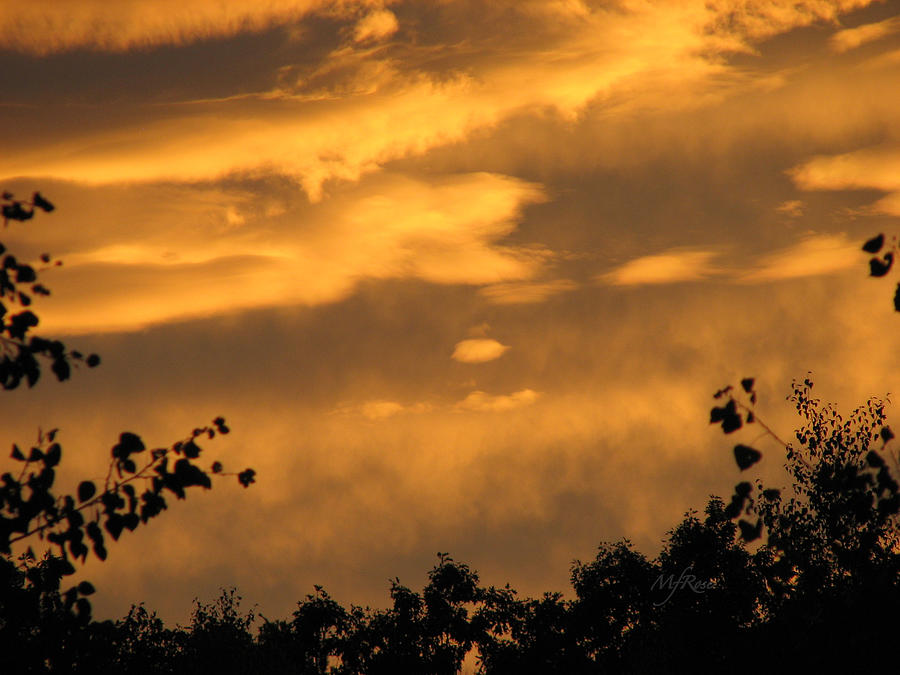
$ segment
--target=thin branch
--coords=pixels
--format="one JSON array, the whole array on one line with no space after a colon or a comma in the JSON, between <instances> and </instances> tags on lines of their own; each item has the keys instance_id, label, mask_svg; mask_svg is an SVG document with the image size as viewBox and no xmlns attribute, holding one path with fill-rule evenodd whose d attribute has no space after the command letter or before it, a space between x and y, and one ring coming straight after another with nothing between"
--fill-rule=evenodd
<instances>
[{"instance_id":1,"label":"thin branch","mask_svg":"<svg viewBox=\"0 0 900 675\"><path fill-rule=\"evenodd\" d=\"M154 477L146 475L147 471L159 464L169 453L174 451L176 445L182 444L194 439L195 435L189 435L184 440L179 441L155 456L151 450L151 460L142 468L123 480L116 482L114 487L108 486L112 471L118 461L114 458L110 463L109 470L103 492L72 510L78 512L100 504L106 495L117 493L120 487L136 480L148 480ZM14 544L57 525L62 519L52 523L46 522L18 536L9 539L9 544ZM239 475L221 472L215 475ZM57 544L64 549L64 544ZM60 499L64 499L63 495Z\"/></svg>"},{"instance_id":2,"label":"thin branch","mask_svg":"<svg viewBox=\"0 0 900 675\"><path fill-rule=\"evenodd\" d=\"M778 443L787 450L789 449L789 445L783 440L767 425L760 419L755 411L732 396L731 399L736 405L736 406L753 415L754 423L758 424L762 429ZM799 453L795 453L795 455L808 469L812 470L812 466Z\"/></svg>"}]
</instances>

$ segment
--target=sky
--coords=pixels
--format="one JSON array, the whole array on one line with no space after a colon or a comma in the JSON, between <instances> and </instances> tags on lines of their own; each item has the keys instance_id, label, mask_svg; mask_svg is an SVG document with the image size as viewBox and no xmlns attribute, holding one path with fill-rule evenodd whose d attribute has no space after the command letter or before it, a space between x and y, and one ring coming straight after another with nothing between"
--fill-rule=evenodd
<instances>
[{"instance_id":1,"label":"sky","mask_svg":"<svg viewBox=\"0 0 900 675\"><path fill-rule=\"evenodd\" d=\"M102 357L101 367L3 396L1 442L32 443L39 429L59 428L64 453L60 487L105 476L109 450L124 430L162 447L221 414L233 431L207 444L201 461L257 470L257 483L245 491L232 478L194 495L111 547L107 562L88 561L84 574L96 584L95 616L117 617L142 600L168 621L188 621L194 598L211 601L220 587L237 586L247 608L281 619L318 583L343 603L386 607L390 578L418 589L440 550L474 567L485 584L510 584L524 594L567 590L571 561L592 559L599 543L627 538L651 557L683 515L741 480L728 439L708 424L713 391L749 375L757 378L760 417L789 437L797 421L784 397L810 370L819 396L848 408L893 390L900 359L891 281L869 279L861 243L878 232L897 233L900 200L900 2L856 0L234 0L1 0L0 185L22 198L39 189L58 208L2 231L3 243L22 260L48 252L65 263L41 275L53 295L36 303L41 333ZM778 448L747 429L738 440L764 450L760 474L783 481Z\"/></svg>"}]
</instances>

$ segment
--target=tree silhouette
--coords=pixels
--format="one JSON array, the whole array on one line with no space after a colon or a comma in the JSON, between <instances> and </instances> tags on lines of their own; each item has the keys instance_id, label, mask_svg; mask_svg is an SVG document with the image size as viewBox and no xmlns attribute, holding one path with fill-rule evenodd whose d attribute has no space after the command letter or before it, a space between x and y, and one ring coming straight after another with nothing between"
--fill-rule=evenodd
<instances>
[{"instance_id":1,"label":"tree silhouette","mask_svg":"<svg viewBox=\"0 0 900 675\"><path fill-rule=\"evenodd\" d=\"M357 607L348 611L330 597L321 586L316 586L314 594L307 595L303 601L299 602L292 621L266 621L259 629L259 644L263 653L268 655L271 672L287 672L318 675L328 673L330 661L344 653L363 651L363 646L359 639L352 641L349 636L357 634L350 627L360 625L364 619L364 611Z\"/></svg>"},{"instance_id":2,"label":"tree silhouette","mask_svg":"<svg viewBox=\"0 0 900 675\"><path fill-rule=\"evenodd\" d=\"M789 399L805 422L795 433L796 443L786 443L766 429L786 449L786 468L793 481L788 491L763 485L761 481L739 483L732 503L757 522L745 540L766 534L760 568L769 589L763 608L767 641L780 658L789 660L800 644L815 657L805 662L830 666L847 662L850 645L857 654L876 654L885 635L882 620L896 621L883 611L900 598L900 535L897 518L900 506L896 474L899 469L897 453L890 448L894 435L886 423L885 402L873 397L845 418L832 406L812 397L813 382L808 378L795 383ZM868 660L858 655L852 665L855 669ZM753 417L751 408L738 402L737 407Z\"/></svg>"},{"instance_id":3,"label":"tree silhouette","mask_svg":"<svg viewBox=\"0 0 900 675\"><path fill-rule=\"evenodd\" d=\"M20 468L0 475L0 646L0 672L61 671L86 667L81 662L98 650L84 643L94 632L80 630L91 621L91 606L87 597L94 593L94 586L85 580L61 592L62 579L75 573L73 562L85 561L90 551L101 560L106 560L109 540L117 541L124 530L133 531L167 509L166 493L185 500L185 490L192 487L212 488L211 475L234 475L245 488L255 481L252 468L235 474L224 472L219 462L213 462L208 472L195 463L203 451L197 440L230 432L223 417L216 418L210 425L199 427L169 447L148 450L139 435L124 431L111 451L111 458L105 481L99 486L92 480L80 481L75 494L57 494L52 490L63 453L56 429L39 434L37 443L26 452L14 443L10 457ZM99 356L68 349L62 342L33 335L40 318L30 309L34 296L45 296L51 293L38 279L38 269L19 261L0 242L0 254L6 253L0 268L0 383L6 391L18 388L23 381L31 388L40 378L43 360L60 382L69 379L72 369L84 364L91 368L100 364ZM27 222L39 211L50 213L55 207L36 191L30 201L16 200L10 193L2 193L2 213L5 227L10 221ZM50 547L39 560L31 546L17 558L12 557L14 544L38 540ZM48 266L53 259L44 253L41 262Z\"/></svg>"}]
</instances>

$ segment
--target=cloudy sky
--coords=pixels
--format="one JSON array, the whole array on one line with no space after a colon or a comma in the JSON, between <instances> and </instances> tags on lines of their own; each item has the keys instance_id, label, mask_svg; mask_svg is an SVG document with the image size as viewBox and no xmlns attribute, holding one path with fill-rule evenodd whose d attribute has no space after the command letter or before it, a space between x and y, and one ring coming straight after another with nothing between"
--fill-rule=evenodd
<instances>
[{"instance_id":1,"label":"cloudy sky","mask_svg":"<svg viewBox=\"0 0 900 675\"><path fill-rule=\"evenodd\" d=\"M745 375L758 377L761 415L789 436L794 420L785 401L792 379L812 371L820 396L847 406L895 387L899 352L891 283L869 279L860 242L879 231L896 232L900 220L900 3L859 0L234 0L4 0L0 5L1 186L23 197L39 189L58 210L4 230L3 241L23 259L48 251L66 263L44 275L53 295L37 304L43 333L104 357L101 368L4 396L1 441L30 443L40 428L59 427L71 481L104 475L108 452L122 430L140 433L150 445L165 445L221 414L234 432L207 445L206 454L232 470L255 467L259 482L247 491L230 480L189 499L111 549L107 563L88 563L98 616L118 616L143 599L170 621L186 621L194 596L210 600L220 586L234 586L267 617L283 617L318 583L343 602L384 606L390 577L418 588L440 550L472 565L486 583L509 584L527 594L566 589L571 560L591 558L599 542L627 537L649 555L685 511L731 489L738 476L728 441L707 424L712 391ZM781 462L773 445L760 470L777 477Z\"/></svg>"}]
</instances>

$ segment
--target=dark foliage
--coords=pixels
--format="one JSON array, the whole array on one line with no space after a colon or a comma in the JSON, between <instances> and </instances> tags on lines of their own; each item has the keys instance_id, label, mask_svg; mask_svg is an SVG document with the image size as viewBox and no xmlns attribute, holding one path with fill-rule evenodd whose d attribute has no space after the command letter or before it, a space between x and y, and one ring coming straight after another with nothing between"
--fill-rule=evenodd
<instances>
[{"instance_id":1,"label":"dark foliage","mask_svg":"<svg viewBox=\"0 0 900 675\"><path fill-rule=\"evenodd\" d=\"M50 291L37 279L40 269L18 260L0 243L0 310L0 386L8 390L17 388L23 381L31 388L39 380L41 373L40 358L45 361L58 381L68 380L73 368L82 363L92 368L100 364L100 358L95 354L85 355L76 350L70 350L59 340L50 340L29 334L39 323L38 316L30 308L35 297L50 295ZM3 193L0 203L5 226L11 221L25 221L32 218L36 210L54 211L53 205L36 192L30 201L15 200L11 194ZM43 254L40 261L45 270L49 265L60 266L62 261L53 261L49 254Z\"/></svg>"},{"instance_id":2,"label":"dark foliage","mask_svg":"<svg viewBox=\"0 0 900 675\"><path fill-rule=\"evenodd\" d=\"M108 622L92 624L89 597L96 589L85 580L62 591L62 579L77 572L73 563L84 562L91 551L99 560L106 560L109 541L117 541L125 530L133 531L167 509L166 493L183 500L189 487L211 488L211 476L196 463L202 451L196 439L229 433L224 419L219 417L169 447L149 450L136 433L123 432L113 447L105 481L99 486L92 480L81 480L74 494L55 494L54 484L63 453L56 429L38 434L37 442L26 451L13 444L10 457L14 468L0 476L0 673L39 672L99 672L115 661L115 647L136 623L157 625L139 611L124 628ZM68 349L62 342L29 334L40 322L31 309L32 297L51 294L38 280L38 271L31 265L18 260L0 244L0 302L0 385L7 390L17 389L23 381L31 388L40 378L42 365L48 365L58 381L67 380L80 363L92 368L100 364L99 356ZM37 211L52 212L55 207L37 192L30 201L18 200L4 192L0 204L5 226L11 221L29 221ZM219 461L213 463L212 474L235 476L243 487L254 482L254 470L225 474ZM46 549L39 559L30 547L14 559L13 549L40 542ZM137 635L129 643L144 642L146 630L135 628ZM40 263L50 265L52 256L43 253ZM11 314L8 305L22 310Z\"/></svg>"}]
</instances>

